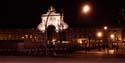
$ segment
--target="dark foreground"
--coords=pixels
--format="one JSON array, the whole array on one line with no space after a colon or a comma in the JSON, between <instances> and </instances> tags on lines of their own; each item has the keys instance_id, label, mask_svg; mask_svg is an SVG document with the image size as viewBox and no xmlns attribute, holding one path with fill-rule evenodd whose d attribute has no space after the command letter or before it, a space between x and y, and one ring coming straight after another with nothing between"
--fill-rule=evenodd
<instances>
[{"instance_id":1,"label":"dark foreground","mask_svg":"<svg viewBox=\"0 0 125 63\"><path fill-rule=\"evenodd\" d=\"M61 54L50 56L0 56L0 63L124 63L125 61L125 54L108 54L101 52L96 52L98 51L94 52L89 52L87 53L83 51L78 51L80 52L75 52L71 53Z\"/></svg>"}]
</instances>

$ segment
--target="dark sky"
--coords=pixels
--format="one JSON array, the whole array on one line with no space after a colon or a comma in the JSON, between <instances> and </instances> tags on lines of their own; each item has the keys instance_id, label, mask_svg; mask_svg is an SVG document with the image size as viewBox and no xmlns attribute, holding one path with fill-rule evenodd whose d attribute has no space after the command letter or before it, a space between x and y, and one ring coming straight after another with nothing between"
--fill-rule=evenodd
<instances>
[{"instance_id":1,"label":"dark sky","mask_svg":"<svg viewBox=\"0 0 125 63\"><path fill-rule=\"evenodd\" d=\"M47 12L50 5L52 5L56 8L57 12L63 12L65 19L64 17L65 22L66 22L72 27L81 27L93 25L92 26L110 25L118 25L120 17L120 11L123 7L125 10L125 2L122 0L8 0L7 15L5 20L0 21L0 28L36 28L39 23L41 22L41 18L40 18L42 14ZM91 5L92 9L90 14L86 16L85 15L81 13L81 7L86 3L92 4ZM64 11L61 11L62 10Z\"/></svg>"}]
</instances>

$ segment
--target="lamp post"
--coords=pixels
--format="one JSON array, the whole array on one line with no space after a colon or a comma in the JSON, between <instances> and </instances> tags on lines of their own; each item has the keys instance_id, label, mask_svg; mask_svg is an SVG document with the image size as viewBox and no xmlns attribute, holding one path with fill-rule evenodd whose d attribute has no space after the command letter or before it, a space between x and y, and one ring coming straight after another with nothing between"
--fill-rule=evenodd
<instances>
[{"instance_id":1,"label":"lamp post","mask_svg":"<svg viewBox=\"0 0 125 63\"><path fill-rule=\"evenodd\" d=\"M106 26L104 26L104 30L107 30L109 28Z\"/></svg>"},{"instance_id":2,"label":"lamp post","mask_svg":"<svg viewBox=\"0 0 125 63\"><path fill-rule=\"evenodd\" d=\"M98 38L102 37L102 32L97 32L97 37L100 37Z\"/></svg>"},{"instance_id":3,"label":"lamp post","mask_svg":"<svg viewBox=\"0 0 125 63\"><path fill-rule=\"evenodd\" d=\"M101 32L97 32L97 34L96 34L98 38L99 42L98 43L99 49L98 49L100 52L101 48L101 41L100 40L102 39L103 33Z\"/></svg>"},{"instance_id":4,"label":"lamp post","mask_svg":"<svg viewBox=\"0 0 125 63\"><path fill-rule=\"evenodd\" d=\"M88 15L89 12L90 14L91 6L88 4L84 4L82 7L82 13L85 13L83 14ZM91 38L90 40L91 34L88 34L88 39L89 41L88 42L90 48L90 42Z\"/></svg>"},{"instance_id":5,"label":"lamp post","mask_svg":"<svg viewBox=\"0 0 125 63\"><path fill-rule=\"evenodd\" d=\"M104 35L103 44L104 49L107 48L108 48L108 43L109 45L107 34L108 34L107 31L108 27L106 26L103 27L104 31Z\"/></svg>"}]
</instances>

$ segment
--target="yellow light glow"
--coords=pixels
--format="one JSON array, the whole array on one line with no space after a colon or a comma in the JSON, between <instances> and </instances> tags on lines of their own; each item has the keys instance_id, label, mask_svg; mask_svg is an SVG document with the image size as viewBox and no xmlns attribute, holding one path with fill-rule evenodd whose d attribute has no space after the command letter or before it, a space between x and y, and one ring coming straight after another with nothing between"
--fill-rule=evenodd
<instances>
[{"instance_id":1,"label":"yellow light glow","mask_svg":"<svg viewBox=\"0 0 125 63\"><path fill-rule=\"evenodd\" d=\"M81 44L83 43L81 39L77 39L79 40L77 41L80 45Z\"/></svg>"},{"instance_id":2,"label":"yellow light glow","mask_svg":"<svg viewBox=\"0 0 125 63\"><path fill-rule=\"evenodd\" d=\"M95 52L99 55L105 54L105 52L101 51L103 52L99 51L101 52Z\"/></svg>"},{"instance_id":3,"label":"yellow light glow","mask_svg":"<svg viewBox=\"0 0 125 63\"><path fill-rule=\"evenodd\" d=\"M56 41L55 37L53 40L52 38L52 42L55 42Z\"/></svg>"},{"instance_id":4,"label":"yellow light glow","mask_svg":"<svg viewBox=\"0 0 125 63\"><path fill-rule=\"evenodd\" d=\"M102 37L102 32L97 32L97 36L100 37Z\"/></svg>"},{"instance_id":5,"label":"yellow light glow","mask_svg":"<svg viewBox=\"0 0 125 63\"><path fill-rule=\"evenodd\" d=\"M114 54L115 51L112 49L110 51L109 49L109 54Z\"/></svg>"},{"instance_id":6,"label":"yellow light glow","mask_svg":"<svg viewBox=\"0 0 125 63\"><path fill-rule=\"evenodd\" d=\"M90 6L89 5L85 5L83 8L83 12L86 13L88 13L90 10Z\"/></svg>"},{"instance_id":7,"label":"yellow light glow","mask_svg":"<svg viewBox=\"0 0 125 63\"><path fill-rule=\"evenodd\" d=\"M115 35L113 34L111 34L110 37L112 39L114 39Z\"/></svg>"},{"instance_id":8,"label":"yellow light glow","mask_svg":"<svg viewBox=\"0 0 125 63\"><path fill-rule=\"evenodd\" d=\"M25 35L26 38L28 38L28 35Z\"/></svg>"},{"instance_id":9,"label":"yellow light glow","mask_svg":"<svg viewBox=\"0 0 125 63\"><path fill-rule=\"evenodd\" d=\"M104 30L107 30L109 28L106 26L104 26Z\"/></svg>"},{"instance_id":10,"label":"yellow light glow","mask_svg":"<svg viewBox=\"0 0 125 63\"><path fill-rule=\"evenodd\" d=\"M57 43L55 41L57 40L54 38L52 40L52 44L55 45Z\"/></svg>"},{"instance_id":11,"label":"yellow light glow","mask_svg":"<svg viewBox=\"0 0 125 63\"><path fill-rule=\"evenodd\" d=\"M84 42L80 41L78 42L81 44Z\"/></svg>"},{"instance_id":12,"label":"yellow light glow","mask_svg":"<svg viewBox=\"0 0 125 63\"><path fill-rule=\"evenodd\" d=\"M21 38L24 39L23 35Z\"/></svg>"}]
</instances>

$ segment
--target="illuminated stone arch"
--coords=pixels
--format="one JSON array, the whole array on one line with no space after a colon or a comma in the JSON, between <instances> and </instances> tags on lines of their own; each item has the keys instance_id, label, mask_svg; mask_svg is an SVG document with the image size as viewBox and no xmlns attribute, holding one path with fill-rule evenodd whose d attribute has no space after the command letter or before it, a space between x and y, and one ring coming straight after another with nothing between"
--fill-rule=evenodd
<instances>
[{"instance_id":1,"label":"illuminated stone arch","mask_svg":"<svg viewBox=\"0 0 125 63\"><path fill-rule=\"evenodd\" d=\"M56 32L67 29L68 27L68 25L64 22L63 18L64 16L59 13L56 13L55 9L51 6L47 13L42 15L41 17L42 21L38 26L38 29L43 32L45 32L46 26L47 28L50 24L51 25L55 26L56 30Z\"/></svg>"}]
</instances>

